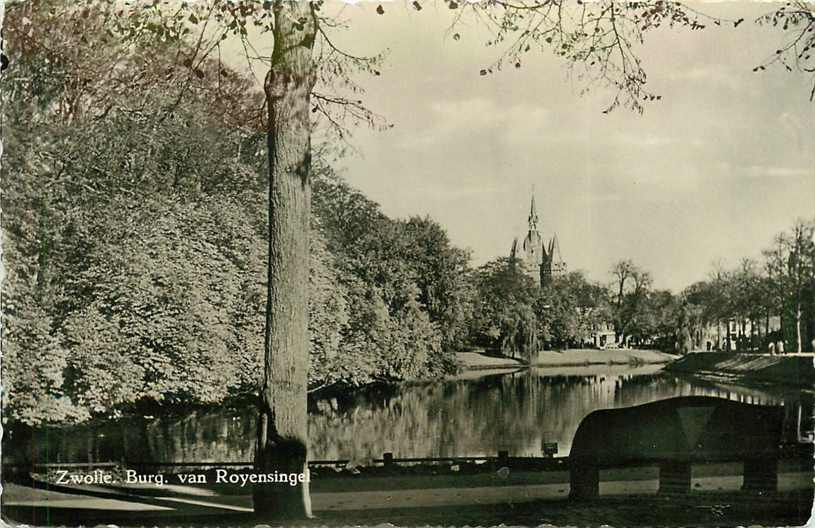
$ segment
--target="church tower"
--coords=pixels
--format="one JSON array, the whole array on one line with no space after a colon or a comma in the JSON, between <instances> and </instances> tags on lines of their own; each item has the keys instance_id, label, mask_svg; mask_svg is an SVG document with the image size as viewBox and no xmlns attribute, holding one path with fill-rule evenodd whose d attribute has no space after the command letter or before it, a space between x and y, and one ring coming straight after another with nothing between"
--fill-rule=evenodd
<instances>
[{"instance_id":1,"label":"church tower","mask_svg":"<svg viewBox=\"0 0 815 528\"><path fill-rule=\"evenodd\" d=\"M538 274L541 266L546 260L546 255L543 248L542 237L538 230L538 216L536 210L534 194L532 194L531 201L530 212L528 218L528 224L529 228L526 236L524 239L522 247L523 253L523 260L529 273L537 280L539 280Z\"/></svg>"},{"instance_id":2,"label":"church tower","mask_svg":"<svg viewBox=\"0 0 815 528\"><path fill-rule=\"evenodd\" d=\"M538 229L539 219L536 208L534 191L533 189L528 220L528 231L519 249L517 238L513 241L510 257L514 261L522 261L526 270L539 286L544 286L550 282L553 276L565 274L567 267L561 256L558 239L556 233L547 245Z\"/></svg>"}]
</instances>

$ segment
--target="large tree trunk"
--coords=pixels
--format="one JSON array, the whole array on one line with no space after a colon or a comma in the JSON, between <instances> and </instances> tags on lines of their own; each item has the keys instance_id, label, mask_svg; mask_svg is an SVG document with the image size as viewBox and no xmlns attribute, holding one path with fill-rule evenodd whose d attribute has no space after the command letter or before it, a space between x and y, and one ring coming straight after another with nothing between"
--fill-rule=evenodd
<instances>
[{"instance_id":1,"label":"large tree trunk","mask_svg":"<svg viewBox=\"0 0 815 528\"><path fill-rule=\"evenodd\" d=\"M257 473L308 474L307 397L308 348L308 302L310 199L310 158L311 154L309 117L310 95L315 77L312 56L315 29L309 2L292 1L275 4L274 48L271 67L264 83L269 113L268 149L270 174L269 185L269 248L264 372L255 467ZM308 481L292 486L286 483L255 484L253 497L255 513L269 520L311 517Z\"/></svg>"}]
</instances>

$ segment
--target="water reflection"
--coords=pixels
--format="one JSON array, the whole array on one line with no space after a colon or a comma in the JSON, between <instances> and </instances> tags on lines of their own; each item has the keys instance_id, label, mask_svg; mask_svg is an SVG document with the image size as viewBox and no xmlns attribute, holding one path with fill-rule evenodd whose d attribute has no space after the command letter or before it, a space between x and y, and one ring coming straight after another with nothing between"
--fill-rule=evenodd
<instances>
[{"instance_id":1,"label":"water reflection","mask_svg":"<svg viewBox=\"0 0 815 528\"><path fill-rule=\"evenodd\" d=\"M309 432L313 460L355 459L362 462L381 457L384 452L392 452L397 457L489 456L506 449L514 456L541 456L542 442L558 442L558 455L567 455L580 420L596 409L629 406L677 396L705 395L758 404L796 406L801 394L782 394L742 388L709 385L660 372L658 367L603 366L562 369L532 369L512 373L472 374L440 382L374 388L342 397L322 398L311 403ZM194 412L176 418L128 419L59 431L38 431L27 439L14 438L14 445L27 445L28 458L41 462L76 462L122 460L156 462L228 462L251 461L253 457L256 419L253 409L224 408Z\"/></svg>"},{"instance_id":2,"label":"water reflection","mask_svg":"<svg viewBox=\"0 0 815 528\"><path fill-rule=\"evenodd\" d=\"M542 442L558 442L558 455L568 454L573 436L582 418L596 409L629 406L677 396L705 395L779 406L784 398L755 391L727 391L682 380L646 369L639 370L627 368L587 375L552 374L551 369L526 371L421 386L405 387L396 393L356 399L347 408L331 400L320 402L311 422L310 436L315 456L330 459L353 457L361 459L380 458L383 452L390 451L397 457L488 456L504 449L517 456L541 456Z\"/></svg>"}]
</instances>

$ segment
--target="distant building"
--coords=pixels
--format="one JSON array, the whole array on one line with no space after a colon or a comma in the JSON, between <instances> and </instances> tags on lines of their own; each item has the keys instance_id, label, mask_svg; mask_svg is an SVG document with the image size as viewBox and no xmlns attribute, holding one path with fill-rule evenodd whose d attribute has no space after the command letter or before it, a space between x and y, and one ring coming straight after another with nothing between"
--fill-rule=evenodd
<instances>
[{"instance_id":1,"label":"distant building","mask_svg":"<svg viewBox=\"0 0 815 528\"><path fill-rule=\"evenodd\" d=\"M757 321L746 318L741 319L733 318L726 321L710 323L698 331L698 335L694 337L695 347L700 350L715 351L746 351L753 350L765 353L768 340L776 342L782 338L781 332L782 328L780 316L771 316Z\"/></svg>"},{"instance_id":2,"label":"distant building","mask_svg":"<svg viewBox=\"0 0 815 528\"><path fill-rule=\"evenodd\" d=\"M557 235L553 234L552 238L547 243L538 230L539 219L536 210L534 193L531 197L531 205L528 220L529 229L519 248L518 237L513 240L510 256L511 260L522 262L530 276L536 281L539 286L543 286L549 283L553 277L565 274L567 270L566 264L561 255Z\"/></svg>"},{"instance_id":3,"label":"distant building","mask_svg":"<svg viewBox=\"0 0 815 528\"><path fill-rule=\"evenodd\" d=\"M619 346L618 337L611 322L607 321L603 321L598 324L592 331L588 339L583 341L584 343L594 347L602 349L609 348L618 348Z\"/></svg>"}]
</instances>

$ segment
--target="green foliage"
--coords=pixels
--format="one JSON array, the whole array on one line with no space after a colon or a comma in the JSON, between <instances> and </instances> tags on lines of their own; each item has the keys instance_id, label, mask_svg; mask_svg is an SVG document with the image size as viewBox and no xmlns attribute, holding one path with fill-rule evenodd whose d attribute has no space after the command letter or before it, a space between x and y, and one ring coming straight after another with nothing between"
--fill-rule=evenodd
<instances>
[{"instance_id":1,"label":"green foliage","mask_svg":"<svg viewBox=\"0 0 815 528\"><path fill-rule=\"evenodd\" d=\"M539 315L547 324L547 341L556 347L575 345L579 346L591 342L592 334L604 323L610 320L610 310L607 299L608 294L602 286L589 282L581 272L573 272L555 278L543 289L537 310Z\"/></svg>"},{"instance_id":2,"label":"green foliage","mask_svg":"<svg viewBox=\"0 0 815 528\"><path fill-rule=\"evenodd\" d=\"M310 382L328 385L343 381L350 381L353 377L352 372L345 368L360 364L356 362L345 364L348 357L344 355L347 351L343 347L343 335L348 329L350 317L349 308L349 290L339 283L339 275L333 255L327 250L325 243L318 231L313 231L311 239L309 318L311 346L310 357Z\"/></svg>"},{"instance_id":3,"label":"green foliage","mask_svg":"<svg viewBox=\"0 0 815 528\"><path fill-rule=\"evenodd\" d=\"M97 411L107 408L109 401L95 399L94 391L112 384L97 385L98 378L89 378L85 366L89 357L111 358L142 382L116 387L120 397L113 400L128 404L142 397L153 401L214 403L223 400L231 389L239 389L242 350L237 334L243 330L234 319L248 293L261 261L252 229L238 208L239 200L229 200L224 196L186 203L157 196L138 204L111 204L117 211L129 210L128 223L112 222L112 210L95 228L106 239L118 241L116 245L99 245L86 257L87 269L68 281L66 294L75 299L73 292L84 292L89 304L67 316L63 330L69 348L82 354L78 361L72 363L70 386ZM121 376L116 369L114 378Z\"/></svg>"},{"instance_id":4,"label":"green foliage","mask_svg":"<svg viewBox=\"0 0 815 528\"><path fill-rule=\"evenodd\" d=\"M539 293L534 281L526 272L521 262L516 262L508 258L500 258L489 262L475 270L472 278L475 288L477 300L472 318L471 331L471 339L478 344L497 348L513 355L519 352L519 344L529 342L520 330L530 327L529 310Z\"/></svg>"},{"instance_id":5,"label":"green foliage","mask_svg":"<svg viewBox=\"0 0 815 528\"><path fill-rule=\"evenodd\" d=\"M596 333L612 323L631 344L639 344L671 349L675 343L677 308L675 297L668 291L655 291L650 288L650 275L636 267L633 263L625 261L615 266L615 277L624 276L623 284L615 283L608 287L589 281L580 271L554 276L541 288L537 287L522 263L508 259L499 259L483 265L473 274L477 301L471 325L473 343L496 349L513 356L529 357L542 348L561 348L593 346Z\"/></svg>"},{"instance_id":6,"label":"green foliage","mask_svg":"<svg viewBox=\"0 0 815 528\"><path fill-rule=\"evenodd\" d=\"M752 334L749 346L765 348L768 342L785 341L786 350L810 350L815 332L815 256L815 220L797 220L788 232L779 233L763 252L761 262L745 258L737 268L727 269L718 264L711 273L708 280L697 282L690 286L683 292L683 297L698 315L696 327L724 324L732 320L737 322L751 321ZM767 328L770 317L780 317L781 328L778 332ZM761 320L764 320L763 335L754 335L762 333Z\"/></svg>"},{"instance_id":7,"label":"green foliage","mask_svg":"<svg viewBox=\"0 0 815 528\"><path fill-rule=\"evenodd\" d=\"M88 416L75 406L63 389L64 371L68 363L68 353L52 334L48 317L35 303L24 300L21 295L17 300L8 297L17 297L21 292L22 288L15 290L15 294L4 294L3 335L3 404L6 416L25 423L40 423L46 421L74 421L83 419ZM10 270L5 280L6 284L13 279L14 271Z\"/></svg>"},{"instance_id":8,"label":"green foliage","mask_svg":"<svg viewBox=\"0 0 815 528\"><path fill-rule=\"evenodd\" d=\"M452 246L443 227L428 217L422 218L414 217L405 222L401 226L410 242L404 249L403 258L411 262L416 274L416 284L419 289L419 302L426 307L430 320L437 324L441 332L441 340L444 347L451 348L462 346L467 333L467 324L471 318L473 290L466 280L469 258L468 252Z\"/></svg>"},{"instance_id":9,"label":"green foliage","mask_svg":"<svg viewBox=\"0 0 815 528\"><path fill-rule=\"evenodd\" d=\"M258 302L264 262L263 199L257 192L261 180L254 154L259 144L256 132L234 125L242 106L228 109L205 99L215 88L212 83L188 86L185 98L178 98L169 54L146 52L140 43L127 47L100 30L98 11L86 14L60 3L43 1L9 8L6 29L16 37L9 50L14 66L2 79L3 107L7 133L4 138L4 258L8 276L3 285L4 406L8 419L27 423L68 422L116 412L135 401L206 403L221 401L228 393L255 386L262 340L262 302ZM219 80L217 85L222 91L234 90L222 100L227 103L239 92L241 101L251 101L247 80L233 74L232 81ZM66 45L49 47L29 37L37 28ZM103 54L86 44L107 39Z\"/></svg>"},{"instance_id":10,"label":"green foliage","mask_svg":"<svg viewBox=\"0 0 815 528\"><path fill-rule=\"evenodd\" d=\"M460 344L465 333L470 303L468 285L462 276L466 273L468 254L452 246L443 228L430 219L391 220L380 212L378 206L350 187L328 167L319 165L313 183L314 194L313 203L319 231L325 239L325 246L333 256L334 277L330 281L341 289L347 306L348 320L338 327L339 351L330 368L335 380L355 386L374 380L400 380L437 376L456 370L453 347Z\"/></svg>"},{"instance_id":11,"label":"green foliage","mask_svg":"<svg viewBox=\"0 0 815 528\"><path fill-rule=\"evenodd\" d=\"M508 355L527 355L537 350L538 339L537 322L532 307L539 293L537 287L524 268L522 263L508 258L501 258L484 264L474 272L473 280L475 284L477 303L474 311L471 335L473 341L484 346L493 347Z\"/></svg>"}]
</instances>

